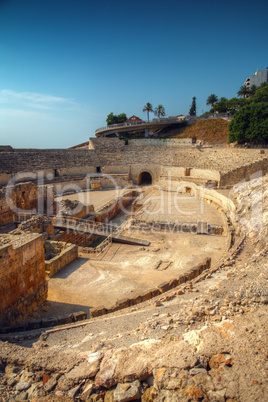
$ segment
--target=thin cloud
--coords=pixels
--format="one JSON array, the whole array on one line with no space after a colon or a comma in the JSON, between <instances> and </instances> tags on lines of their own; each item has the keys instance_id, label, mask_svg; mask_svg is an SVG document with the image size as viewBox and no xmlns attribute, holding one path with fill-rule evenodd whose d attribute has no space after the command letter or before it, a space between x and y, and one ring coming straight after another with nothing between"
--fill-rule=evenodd
<instances>
[{"instance_id":1,"label":"thin cloud","mask_svg":"<svg viewBox=\"0 0 268 402\"><path fill-rule=\"evenodd\" d=\"M76 104L74 100L70 98L66 98L50 95L40 93L30 92L16 92L12 90L8 89L2 89L0 92L0 103L4 103L5 105L9 104L15 107L19 105L21 107L37 109L53 109L59 107L66 107L75 106Z\"/></svg>"}]
</instances>

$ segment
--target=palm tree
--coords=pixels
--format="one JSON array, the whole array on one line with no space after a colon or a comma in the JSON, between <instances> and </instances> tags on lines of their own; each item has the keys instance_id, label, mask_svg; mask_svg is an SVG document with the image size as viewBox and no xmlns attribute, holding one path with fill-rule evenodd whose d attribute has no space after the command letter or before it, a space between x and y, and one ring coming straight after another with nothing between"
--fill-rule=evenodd
<instances>
[{"instance_id":1,"label":"palm tree","mask_svg":"<svg viewBox=\"0 0 268 402\"><path fill-rule=\"evenodd\" d=\"M165 111L165 107L164 109L163 105L159 105L155 108L154 113L157 117L158 115L158 120L160 117L164 117L166 115Z\"/></svg>"},{"instance_id":2,"label":"palm tree","mask_svg":"<svg viewBox=\"0 0 268 402\"><path fill-rule=\"evenodd\" d=\"M148 103L144 106L143 111L144 112L146 112L147 110L148 116L148 123L149 121L149 113L152 112L153 112L153 107L151 103L147 102Z\"/></svg>"},{"instance_id":3,"label":"palm tree","mask_svg":"<svg viewBox=\"0 0 268 402\"><path fill-rule=\"evenodd\" d=\"M258 88L257 87L254 83L252 86L251 84L250 91L250 96L253 96Z\"/></svg>"},{"instance_id":4,"label":"palm tree","mask_svg":"<svg viewBox=\"0 0 268 402\"><path fill-rule=\"evenodd\" d=\"M241 97L247 98L250 93L250 92L249 88L245 85L243 87L242 85L237 93L238 96Z\"/></svg>"},{"instance_id":5,"label":"palm tree","mask_svg":"<svg viewBox=\"0 0 268 402\"><path fill-rule=\"evenodd\" d=\"M218 98L215 94L211 94L207 99L207 100L206 104L209 105L211 105L211 109L212 109L214 104L218 102Z\"/></svg>"}]
</instances>

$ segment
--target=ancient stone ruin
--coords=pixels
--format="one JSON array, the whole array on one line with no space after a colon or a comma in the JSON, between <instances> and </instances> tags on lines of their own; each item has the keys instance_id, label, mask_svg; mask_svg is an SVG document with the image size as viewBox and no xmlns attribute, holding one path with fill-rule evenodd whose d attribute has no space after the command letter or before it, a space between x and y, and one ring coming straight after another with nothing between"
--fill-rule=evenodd
<instances>
[{"instance_id":1,"label":"ancient stone ruin","mask_svg":"<svg viewBox=\"0 0 268 402\"><path fill-rule=\"evenodd\" d=\"M267 286L268 182L267 177L268 159L267 150L230 148L173 139L146 139L130 140L127 144L117 138L90 138L86 148L51 150L25 150L2 147L0 151L0 280L1 297L0 316L0 394L3 400L152 401L264 401L267 394L266 372L267 354Z\"/></svg>"}]
</instances>

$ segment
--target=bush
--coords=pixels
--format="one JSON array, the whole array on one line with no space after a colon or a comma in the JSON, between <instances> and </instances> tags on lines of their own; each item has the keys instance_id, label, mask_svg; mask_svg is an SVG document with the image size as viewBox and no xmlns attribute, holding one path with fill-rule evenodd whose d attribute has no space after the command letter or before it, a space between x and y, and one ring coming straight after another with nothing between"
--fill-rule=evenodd
<instances>
[{"instance_id":1,"label":"bush","mask_svg":"<svg viewBox=\"0 0 268 402\"><path fill-rule=\"evenodd\" d=\"M243 107L237 112L232 120L229 125L229 143L237 141L238 143L251 142L255 143L262 142L268 142L268 103L260 102L262 103L251 103Z\"/></svg>"}]
</instances>

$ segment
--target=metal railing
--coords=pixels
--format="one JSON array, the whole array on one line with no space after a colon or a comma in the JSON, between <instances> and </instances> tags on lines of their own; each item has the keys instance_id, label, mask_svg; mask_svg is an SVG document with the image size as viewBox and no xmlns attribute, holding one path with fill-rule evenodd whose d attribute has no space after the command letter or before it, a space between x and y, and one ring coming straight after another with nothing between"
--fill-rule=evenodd
<instances>
[{"instance_id":1,"label":"metal railing","mask_svg":"<svg viewBox=\"0 0 268 402\"><path fill-rule=\"evenodd\" d=\"M119 127L141 125L156 125L160 123L179 123L183 121L187 120L187 118L180 118L174 119L164 118L160 119L154 119L154 121L148 122L135 122L137 121L124 123L113 124L99 128L95 130L95 133L99 131L109 130L114 128Z\"/></svg>"}]
</instances>

